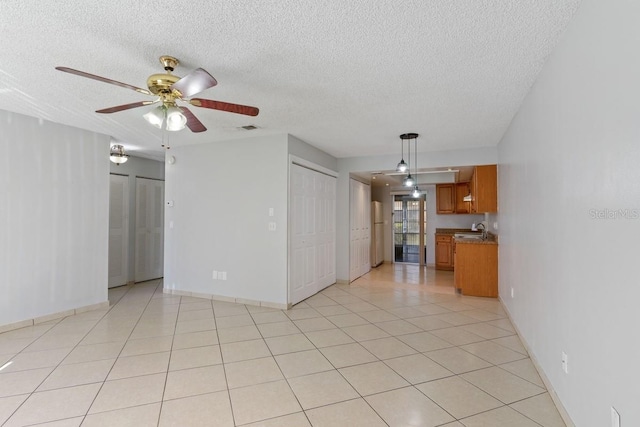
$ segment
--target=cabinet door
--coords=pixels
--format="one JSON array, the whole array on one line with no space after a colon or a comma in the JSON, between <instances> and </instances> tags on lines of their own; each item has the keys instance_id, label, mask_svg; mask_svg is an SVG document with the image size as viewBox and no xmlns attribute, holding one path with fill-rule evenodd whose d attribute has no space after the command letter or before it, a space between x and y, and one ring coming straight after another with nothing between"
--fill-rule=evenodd
<instances>
[{"instance_id":1,"label":"cabinet door","mask_svg":"<svg viewBox=\"0 0 640 427\"><path fill-rule=\"evenodd\" d=\"M456 213L461 214L466 214L470 213L470 206L471 202L467 201L464 201L464 197L468 196L470 193L470 187L469 183L456 183L456 204L455 202L456 209Z\"/></svg>"},{"instance_id":2,"label":"cabinet door","mask_svg":"<svg viewBox=\"0 0 640 427\"><path fill-rule=\"evenodd\" d=\"M455 201L456 195L455 184L437 184L436 187L436 202L437 214L451 214L455 213Z\"/></svg>"},{"instance_id":3,"label":"cabinet door","mask_svg":"<svg viewBox=\"0 0 640 427\"><path fill-rule=\"evenodd\" d=\"M452 240L451 236L446 236L436 235L436 251L435 255L436 261L436 269L442 269L449 270L453 269L453 253Z\"/></svg>"}]
</instances>

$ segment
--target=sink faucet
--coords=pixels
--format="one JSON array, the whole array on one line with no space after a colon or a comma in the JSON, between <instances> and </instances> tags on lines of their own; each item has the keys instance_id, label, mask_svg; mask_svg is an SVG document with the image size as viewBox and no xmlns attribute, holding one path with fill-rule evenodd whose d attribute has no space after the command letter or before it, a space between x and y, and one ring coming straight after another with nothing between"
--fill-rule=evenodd
<instances>
[{"instance_id":1,"label":"sink faucet","mask_svg":"<svg viewBox=\"0 0 640 427\"><path fill-rule=\"evenodd\" d=\"M487 231L485 226L486 225L482 223L478 223L476 226L476 228L480 228L481 226L482 234L482 240L486 240L487 238Z\"/></svg>"}]
</instances>

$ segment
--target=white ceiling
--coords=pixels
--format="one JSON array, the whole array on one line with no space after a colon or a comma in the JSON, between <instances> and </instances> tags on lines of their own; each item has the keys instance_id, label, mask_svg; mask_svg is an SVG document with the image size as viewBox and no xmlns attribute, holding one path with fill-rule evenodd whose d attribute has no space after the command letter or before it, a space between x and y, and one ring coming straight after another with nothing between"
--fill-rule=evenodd
<instances>
[{"instance_id":1,"label":"white ceiling","mask_svg":"<svg viewBox=\"0 0 640 427\"><path fill-rule=\"evenodd\" d=\"M106 134L140 155L162 155L160 131L147 124L141 117L151 106L106 115L96 114L94 110L153 98L129 90L54 70L55 66L65 66L145 88L148 75L163 72L158 57L172 54L182 62L174 73L181 76L200 66L217 78L219 85L202 92L199 97L260 107L257 118L194 107L190 108L209 130L196 135L187 130L170 133L169 144L177 146L272 133L287 132L337 157L399 153L400 133L419 132L418 151L496 146L581 0L305 0L237 1L207 0L175 1L156 0L66 1L3 0L0 12L0 108ZM261 129L248 132L237 127L251 124Z\"/></svg>"}]
</instances>

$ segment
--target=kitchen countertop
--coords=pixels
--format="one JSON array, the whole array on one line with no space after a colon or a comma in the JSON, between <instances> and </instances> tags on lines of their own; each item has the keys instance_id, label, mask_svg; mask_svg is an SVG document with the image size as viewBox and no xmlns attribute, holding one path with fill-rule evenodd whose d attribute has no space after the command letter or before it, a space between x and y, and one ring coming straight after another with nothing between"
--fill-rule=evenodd
<instances>
[{"instance_id":1,"label":"kitchen countertop","mask_svg":"<svg viewBox=\"0 0 640 427\"><path fill-rule=\"evenodd\" d=\"M455 243L476 244L484 244L497 245L498 243L496 234L488 233L487 240L479 240L471 238L455 238ZM435 235L450 235L452 236L457 233L462 233L475 234L480 235L482 231L472 231L471 229L459 228L436 228Z\"/></svg>"},{"instance_id":2,"label":"kitchen countertop","mask_svg":"<svg viewBox=\"0 0 640 427\"><path fill-rule=\"evenodd\" d=\"M489 234L487 240L481 240L470 238L455 238L456 245L457 244L468 244L491 245L496 245L498 244L497 239L495 235Z\"/></svg>"},{"instance_id":3,"label":"kitchen countertop","mask_svg":"<svg viewBox=\"0 0 640 427\"><path fill-rule=\"evenodd\" d=\"M466 233L481 234L481 231L475 232L470 229L462 228L436 228L435 234L452 235L456 233Z\"/></svg>"}]
</instances>

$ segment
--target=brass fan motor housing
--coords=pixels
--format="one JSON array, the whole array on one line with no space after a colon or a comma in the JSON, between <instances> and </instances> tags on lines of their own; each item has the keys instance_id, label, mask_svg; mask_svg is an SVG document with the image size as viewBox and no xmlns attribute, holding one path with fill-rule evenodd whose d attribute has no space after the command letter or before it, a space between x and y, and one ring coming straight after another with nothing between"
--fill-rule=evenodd
<instances>
[{"instance_id":1,"label":"brass fan motor housing","mask_svg":"<svg viewBox=\"0 0 640 427\"><path fill-rule=\"evenodd\" d=\"M176 58L169 56L161 56L159 59L164 68L167 73L155 74L148 77L147 84L149 91L164 98L170 97L175 98L180 98L181 94L177 91L171 89L170 87L180 79L180 77L170 74L179 63L179 62Z\"/></svg>"}]
</instances>

